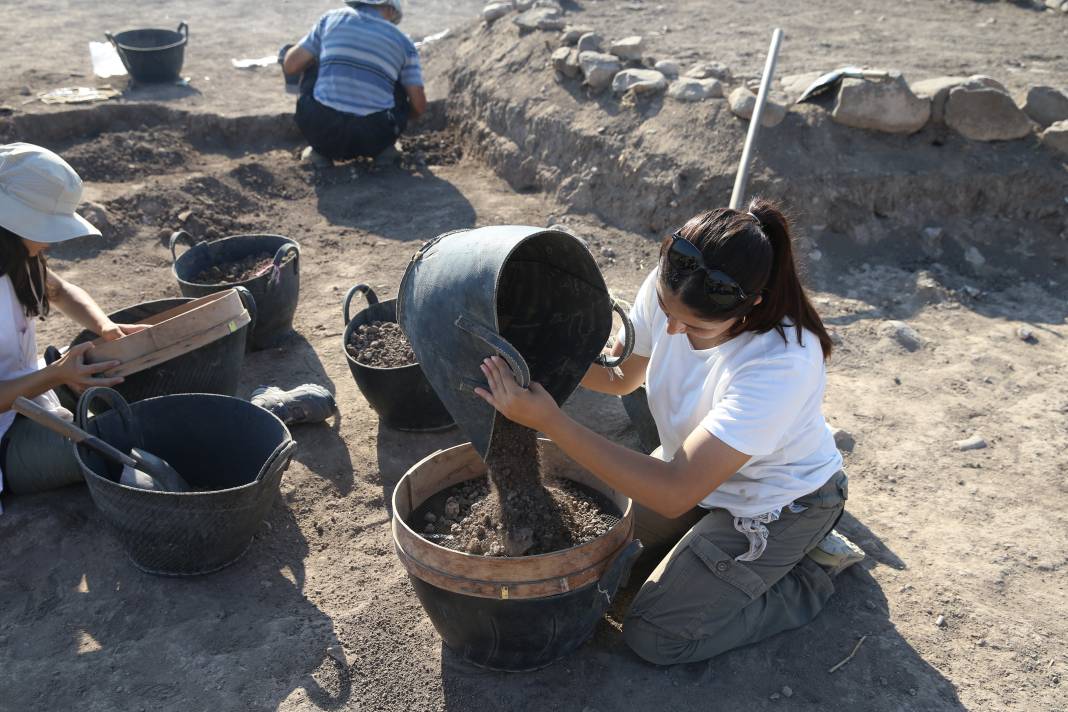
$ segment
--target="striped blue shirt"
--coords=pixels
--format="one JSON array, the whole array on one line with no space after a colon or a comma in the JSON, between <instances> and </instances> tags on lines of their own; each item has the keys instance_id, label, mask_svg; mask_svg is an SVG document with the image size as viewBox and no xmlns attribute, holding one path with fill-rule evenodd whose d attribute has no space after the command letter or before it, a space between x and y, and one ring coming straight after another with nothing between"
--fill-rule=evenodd
<instances>
[{"instance_id":1,"label":"striped blue shirt","mask_svg":"<svg viewBox=\"0 0 1068 712\"><path fill-rule=\"evenodd\" d=\"M325 13L299 44L317 58L319 66L314 96L319 103L339 111L362 116L394 108L394 87L398 80L405 86L422 86L423 82L418 52L411 40L395 26L372 10L342 8Z\"/></svg>"}]
</instances>

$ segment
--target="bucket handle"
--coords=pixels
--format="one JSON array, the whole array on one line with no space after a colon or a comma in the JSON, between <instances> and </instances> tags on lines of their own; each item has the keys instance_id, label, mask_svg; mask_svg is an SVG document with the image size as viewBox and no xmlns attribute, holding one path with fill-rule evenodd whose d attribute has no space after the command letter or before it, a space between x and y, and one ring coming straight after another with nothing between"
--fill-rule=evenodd
<instances>
[{"instance_id":1,"label":"bucket handle","mask_svg":"<svg viewBox=\"0 0 1068 712\"><path fill-rule=\"evenodd\" d=\"M280 468L285 469L290 463L297 445L296 441L289 439L279 444L267 459L256 477L255 482L263 480L268 474L273 472Z\"/></svg>"},{"instance_id":2,"label":"bucket handle","mask_svg":"<svg viewBox=\"0 0 1068 712\"><path fill-rule=\"evenodd\" d=\"M629 576L634 563L643 549L641 542L637 539L633 539L627 544L609 565L600 579L596 583L598 595L594 600L594 606L598 618L606 612L621 585Z\"/></svg>"},{"instance_id":3,"label":"bucket handle","mask_svg":"<svg viewBox=\"0 0 1068 712\"><path fill-rule=\"evenodd\" d=\"M122 49L112 33L105 31L104 34L106 38L113 46L128 74L132 77L132 72L125 53Z\"/></svg>"},{"instance_id":4,"label":"bucket handle","mask_svg":"<svg viewBox=\"0 0 1068 712\"><path fill-rule=\"evenodd\" d=\"M89 411L89 406L98 398L105 401L119 416L123 423L126 435L132 440L132 447L142 447L143 441L138 421L134 417L129 404L119 392L109 387L93 386L84 391L79 398L76 410L76 424L83 430L88 431Z\"/></svg>"},{"instance_id":5,"label":"bucket handle","mask_svg":"<svg viewBox=\"0 0 1068 712\"><path fill-rule=\"evenodd\" d=\"M353 297L358 293L363 294L369 306L375 305L379 303L378 297L369 285L361 283L354 286L349 290L345 298L343 306L343 313L344 325L347 327L351 320L350 313L350 307Z\"/></svg>"},{"instance_id":6,"label":"bucket handle","mask_svg":"<svg viewBox=\"0 0 1068 712\"><path fill-rule=\"evenodd\" d=\"M618 357L613 359L606 354L602 353L595 359L595 363L610 370L618 367L628 359L632 354L635 342L634 326L629 318L629 314L623 303L617 299L612 299L612 310L620 316L624 327L624 346L623 353Z\"/></svg>"},{"instance_id":7,"label":"bucket handle","mask_svg":"<svg viewBox=\"0 0 1068 712\"><path fill-rule=\"evenodd\" d=\"M268 288L270 289L280 282L281 276L281 265L288 255L292 254L295 259L299 259L300 253L299 245L295 243L287 243L279 247L275 254L272 265L271 272L271 276L268 281Z\"/></svg>"},{"instance_id":8,"label":"bucket handle","mask_svg":"<svg viewBox=\"0 0 1068 712\"><path fill-rule=\"evenodd\" d=\"M250 290L243 286L232 287L237 293L250 317L249 329L247 333L251 334L255 330L258 314L258 310L255 299Z\"/></svg>"},{"instance_id":9,"label":"bucket handle","mask_svg":"<svg viewBox=\"0 0 1068 712\"><path fill-rule=\"evenodd\" d=\"M185 21L181 21L178 26L176 30L178 34L182 35L185 42L188 42L189 34L189 29L188 25Z\"/></svg>"},{"instance_id":10,"label":"bucket handle","mask_svg":"<svg viewBox=\"0 0 1068 712\"><path fill-rule=\"evenodd\" d=\"M190 233L182 228L173 232L169 240L169 246L172 256L172 264L177 262L176 247L179 240L184 238L188 243L191 248L198 244L196 238Z\"/></svg>"},{"instance_id":11,"label":"bucket handle","mask_svg":"<svg viewBox=\"0 0 1068 712\"><path fill-rule=\"evenodd\" d=\"M525 389L530 387L531 376L528 364L516 348L499 334L475 322L462 314L455 321L456 326L482 341L499 353L509 365L520 387Z\"/></svg>"}]
</instances>

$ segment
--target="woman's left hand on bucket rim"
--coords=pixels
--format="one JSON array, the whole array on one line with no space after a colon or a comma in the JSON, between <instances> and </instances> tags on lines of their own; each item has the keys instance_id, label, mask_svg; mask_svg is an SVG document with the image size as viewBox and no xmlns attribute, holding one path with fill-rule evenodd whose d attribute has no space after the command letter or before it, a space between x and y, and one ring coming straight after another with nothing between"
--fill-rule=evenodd
<instances>
[{"instance_id":1,"label":"woman's left hand on bucket rim","mask_svg":"<svg viewBox=\"0 0 1068 712\"><path fill-rule=\"evenodd\" d=\"M539 383L531 382L530 387L525 389L518 384L509 366L500 356L494 356L484 360L480 366L490 388L488 392L482 388L476 388L475 392L508 419L525 426L545 432L548 426L561 412L559 407L550 394Z\"/></svg>"}]
</instances>

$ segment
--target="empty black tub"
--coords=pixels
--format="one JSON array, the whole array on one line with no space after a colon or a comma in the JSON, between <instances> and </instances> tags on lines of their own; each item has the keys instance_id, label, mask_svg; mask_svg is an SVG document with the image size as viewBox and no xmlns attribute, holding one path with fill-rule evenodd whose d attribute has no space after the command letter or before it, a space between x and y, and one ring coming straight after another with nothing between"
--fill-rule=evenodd
<instances>
[{"instance_id":1,"label":"empty black tub","mask_svg":"<svg viewBox=\"0 0 1068 712\"><path fill-rule=\"evenodd\" d=\"M180 79L189 32L187 23L181 22L176 31L161 29L139 29L126 31L115 34L104 33L108 40L112 43L129 74L136 82L149 83L175 82Z\"/></svg>"},{"instance_id":2,"label":"empty black tub","mask_svg":"<svg viewBox=\"0 0 1068 712\"><path fill-rule=\"evenodd\" d=\"M184 394L149 399L128 405L109 397L111 410L83 422L85 430L124 450L136 445L167 460L195 489L208 491L173 493L144 490L119 484L121 467L80 446L72 445L94 502L135 565L143 571L161 575L184 576L210 573L233 563L245 553L278 492L280 480L293 455L296 445L285 425L270 412L235 397L201 394ZM98 400L110 390L97 388L88 390L82 399Z\"/></svg>"}]
</instances>

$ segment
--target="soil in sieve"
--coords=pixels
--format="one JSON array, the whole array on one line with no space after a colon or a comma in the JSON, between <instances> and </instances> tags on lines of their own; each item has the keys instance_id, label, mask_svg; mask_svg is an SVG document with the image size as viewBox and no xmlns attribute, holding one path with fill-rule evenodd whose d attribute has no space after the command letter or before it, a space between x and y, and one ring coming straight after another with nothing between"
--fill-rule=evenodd
<instances>
[{"instance_id":1,"label":"soil in sieve","mask_svg":"<svg viewBox=\"0 0 1068 712\"><path fill-rule=\"evenodd\" d=\"M464 482L435 495L412 515L410 525L427 539L451 549L484 556L519 556L545 554L589 542L606 533L618 519L619 512L607 498L594 490L569 480L543 480L537 448L537 432L500 417L488 457L489 475Z\"/></svg>"},{"instance_id":2,"label":"soil in sieve","mask_svg":"<svg viewBox=\"0 0 1068 712\"><path fill-rule=\"evenodd\" d=\"M190 281L197 284L212 285L241 283L251 280L264 274L270 269L274 259L274 254L265 251L249 255L239 260L211 266L197 275ZM281 264L285 265L291 257L287 257Z\"/></svg>"},{"instance_id":3,"label":"soil in sieve","mask_svg":"<svg viewBox=\"0 0 1068 712\"><path fill-rule=\"evenodd\" d=\"M416 359L410 343L399 325L393 322L374 321L368 324L361 325L352 331L346 350L360 364L381 368L393 368L416 364Z\"/></svg>"}]
</instances>

